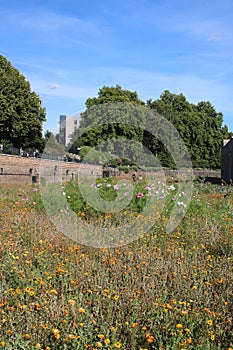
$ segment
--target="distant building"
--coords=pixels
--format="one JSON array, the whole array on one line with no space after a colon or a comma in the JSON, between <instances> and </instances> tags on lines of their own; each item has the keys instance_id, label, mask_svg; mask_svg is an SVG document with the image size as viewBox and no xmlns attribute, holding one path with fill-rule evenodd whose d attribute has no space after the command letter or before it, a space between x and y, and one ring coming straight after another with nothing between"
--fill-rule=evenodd
<instances>
[{"instance_id":1,"label":"distant building","mask_svg":"<svg viewBox=\"0 0 233 350\"><path fill-rule=\"evenodd\" d=\"M59 138L59 143L65 145L66 147L69 143L74 132L79 126L80 121L80 117L75 117L63 115L60 115L59 124L59 135L58 140Z\"/></svg>"},{"instance_id":2,"label":"distant building","mask_svg":"<svg viewBox=\"0 0 233 350\"><path fill-rule=\"evenodd\" d=\"M223 141L221 157L221 177L225 182L233 184L233 138L225 140L223 140Z\"/></svg>"}]
</instances>

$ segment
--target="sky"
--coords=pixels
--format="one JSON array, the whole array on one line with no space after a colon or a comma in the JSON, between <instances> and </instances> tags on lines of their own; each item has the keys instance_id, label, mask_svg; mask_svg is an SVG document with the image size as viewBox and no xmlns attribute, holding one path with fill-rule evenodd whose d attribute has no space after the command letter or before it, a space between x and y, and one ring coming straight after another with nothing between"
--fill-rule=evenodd
<instances>
[{"instance_id":1,"label":"sky","mask_svg":"<svg viewBox=\"0 0 233 350\"><path fill-rule=\"evenodd\" d=\"M72 116L85 110L85 100L90 97L96 97L100 88L118 84L124 89L135 91L144 102L149 99L157 100L165 89L176 94L182 93L188 101L196 104L201 101L209 101L217 111L223 113L223 123L228 126L229 131L233 131L233 4L232 0L117 0L20 0L0 0L0 53L16 68L20 71L31 84L31 89L41 96L47 115L47 120L42 129L56 132L60 114Z\"/></svg>"}]
</instances>

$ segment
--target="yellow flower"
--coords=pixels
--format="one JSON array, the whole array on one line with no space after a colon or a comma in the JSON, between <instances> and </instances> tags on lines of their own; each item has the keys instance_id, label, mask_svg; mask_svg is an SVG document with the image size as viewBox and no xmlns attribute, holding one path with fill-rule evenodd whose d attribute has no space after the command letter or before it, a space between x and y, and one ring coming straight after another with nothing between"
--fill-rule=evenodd
<instances>
[{"instance_id":1,"label":"yellow flower","mask_svg":"<svg viewBox=\"0 0 233 350\"><path fill-rule=\"evenodd\" d=\"M114 345L114 347L119 349L120 347L121 349L121 343L120 342L116 342Z\"/></svg>"},{"instance_id":2,"label":"yellow flower","mask_svg":"<svg viewBox=\"0 0 233 350\"><path fill-rule=\"evenodd\" d=\"M213 324L213 320L209 319L207 322L208 325L212 326Z\"/></svg>"},{"instance_id":3,"label":"yellow flower","mask_svg":"<svg viewBox=\"0 0 233 350\"><path fill-rule=\"evenodd\" d=\"M96 346L99 348L102 348L103 346L101 342L96 342Z\"/></svg>"},{"instance_id":4,"label":"yellow flower","mask_svg":"<svg viewBox=\"0 0 233 350\"><path fill-rule=\"evenodd\" d=\"M55 327L52 331L54 334L61 332L56 328Z\"/></svg>"},{"instance_id":5,"label":"yellow flower","mask_svg":"<svg viewBox=\"0 0 233 350\"><path fill-rule=\"evenodd\" d=\"M51 294L58 294L56 290L52 289L50 291Z\"/></svg>"},{"instance_id":6,"label":"yellow flower","mask_svg":"<svg viewBox=\"0 0 233 350\"><path fill-rule=\"evenodd\" d=\"M37 346L35 347L40 349L41 348L41 344L39 343L38 343L34 346Z\"/></svg>"},{"instance_id":7,"label":"yellow flower","mask_svg":"<svg viewBox=\"0 0 233 350\"><path fill-rule=\"evenodd\" d=\"M3 340L1 343L2 348L3 346L4 348L6 344Z\"/></svg>"},{"instance_id":8,"label":"yellow flower","mask_svg":"<svg viewBox=\"0 0 233 350\"><path fill-rule=\"evenodd\" d=\"M119 298L119 295L114 295L113 299L116 300L120 299Z\"/></svg>"},{"instance_id":9,"label":"yellow flower","mask_svg":"<svg viewBox=\"0 0 233 350\"><path fill-rule=\"evenodd\" d=\"M59 339L60 337L60 331L56 328L55 327L52 331L54 335L55 339Z\"/></svg>"},{"instance_id":10,"label":"yellow flower","mask_svg":"<svg viewBox=\"0 0 233 350\"><path fill-rule=\"evenodd\" d=\"M76 301L71 299L69 301L68 299L68 303L71 305L73 305L77 302Z\"/></svg>"},{"instance_id":11,"label":"yellow flower","mask_svg":"<svg viewBox=\"0 0 233 350\"><path fill-rule=\"evenodd\" d=\"M104 341L105 344L110 344L110 341L107 337Z\"/></svg>"},{"instance_id":12,"label":"yellow flower","mask_svg":"<svg viewBox=\"0 0 233 350\"><path fill-rule=\"evenodd\" d=\"M81 307L77 310L81 313L85 313L85 309Z\"/></svg>"},{"instance_id":13,"label":"yellow flower","mask_svg":"<svg viewBox=\"0 0 233 350\"><path fill-rule=\"evenodd\" d=\"M175 326L179 329L183 328L183 325L182 324L178 324Z\"/></svg>"}]
</instances>

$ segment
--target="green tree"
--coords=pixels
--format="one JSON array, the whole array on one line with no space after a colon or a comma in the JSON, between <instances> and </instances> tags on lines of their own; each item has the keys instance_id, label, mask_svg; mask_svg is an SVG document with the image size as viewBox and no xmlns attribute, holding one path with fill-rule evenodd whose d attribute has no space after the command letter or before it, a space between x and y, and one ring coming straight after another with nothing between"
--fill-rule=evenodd
<instances>
[{"instance_id":1,"label":"green tree","mask_svg":"<svg viewBox=\"0 0 233 350\"><path fill-rule=\"evenodd\" d=\"M155 110L171 122L178 132L178 137L182 138L185 144L188 149L192 159L194 167L220 167L220 156L222 140L228 137L229 133L226 125L222 126L223 120L223 114L217 112L210 102L200 102L196 105L188 102L183 94L176 95L166 90L161 94L160 99L153 101L148 99L147 104L151 109ZM162 154L166 151L162 145L158 151L158 153Z\"/></svg>"},{"instance_id":2,"label":"green tree","mask_svg":"<svg viewBox=\"0 0 233 350\"><path fill-rule=\"evenodd\" d=\"M41 101L39 97L36 93L31 91L30 83L26 81L23 75L15 68L11 64L6 58L0 55L0 141L6 143L10 143L15 147L19 148L43 150L44 144L44 140L42 136L42 123L46 120L45 115L46 115L45 110L41 105Z\"/></svg>"},{"instance_id":3,"label":"green tree","mask_svg":"<svg viewBox=\"0 0 233 350\"><path fill-rule=\"evenodd\" d=\"M144 116L146 107L144 106L144 102L139 99L137 93L122 89L118 84L116 87L104 87L99 90L98 97L87 99L86 104L87 109L81 115L80 127L77 130L73 135L71 142L70 151L75 153L77 148L85 146L93 147L102 144L102 147L97 148L103 152L113 152L116 150L121 153L125 151L128 155L136 152L136 149L141 146L133 144L133 146L128 144L128 148L126 150L126 145L121 142L114 142L110 141L120 138L124 138L125 140L132 139L141 143L143 136L143 127L145 124L145 120ZM133 121L130 125L129 121ZM136 126L132 125L136 122Z\"/></svg>"},{"instance_id":4,"label":"green tree","mask_svg":"<svg viewBox=\"0 0 233 350\"><path fill-rule=\"evenodd\" d=\"M140 100L136 91L132 92L133 91L122 89L121 85L117 85L114 87L107 87L105 86L99 90L98 95L98 97L90 98L87 99L85 104L87 108L88 108L101 104L120 102L133 103L141 105L144 105L144 102Z\"/></svg>"}]
</instances>

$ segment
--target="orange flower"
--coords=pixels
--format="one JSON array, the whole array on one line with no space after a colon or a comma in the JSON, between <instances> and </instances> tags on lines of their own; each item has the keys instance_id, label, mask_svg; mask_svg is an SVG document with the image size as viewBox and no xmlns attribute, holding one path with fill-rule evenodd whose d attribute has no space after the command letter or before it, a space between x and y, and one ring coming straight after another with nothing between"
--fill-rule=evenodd
<instances>
[{"instance_id":1,"label":"orange flower","mask_svg":"<svg viewBox=\"0 0 233 350\"><path fill-rule=\"evenodd\" d=\"M151 336L149 332L148 334L147 332L146 337L147 342L152 343L154 342L154 337L152 335Z\"/></svg>"},{"instance_id":2,"label":"orange flower","mask_svg":"<svg viewBox=\"0 0 233 350\"><path fill-rule=\"evenodd\" d=\"M77 310L81 313L85 313L85 309L81 307Z\"/></svg>"},{"instance_id":3,"label":"orange flower","mask_svg":"<svg viewBox=\"0 0 233 350\"><path fill-rule=\"evenodd\" d=\"M26 333L25 335L24 333L24 338L26 339L30 339L30 335Z\"/></svg>"}]
</instances>

